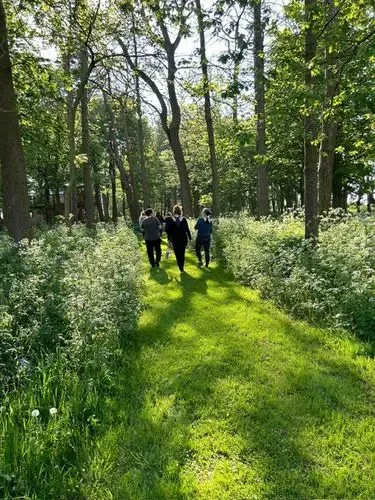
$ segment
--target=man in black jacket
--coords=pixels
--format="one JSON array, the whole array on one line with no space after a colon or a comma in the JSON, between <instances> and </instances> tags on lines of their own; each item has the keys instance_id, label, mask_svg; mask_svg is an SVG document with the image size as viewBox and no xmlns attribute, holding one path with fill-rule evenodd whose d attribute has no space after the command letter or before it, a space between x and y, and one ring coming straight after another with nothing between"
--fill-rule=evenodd
<instances>
[{"instance_id":1,"label":"man in black jacket","mask_svg":"<svg viewBox=\"0 0 375 500\"><path fill-rule=\"evenodd\" d=\"M141 225L141 228L144 235L149 261L152 267L159 267L161 258L161 230L162 228L159 220L154 214L153 210L150 208L145 211L146 219L144 219Z\"/></svg>"}]
</instances>

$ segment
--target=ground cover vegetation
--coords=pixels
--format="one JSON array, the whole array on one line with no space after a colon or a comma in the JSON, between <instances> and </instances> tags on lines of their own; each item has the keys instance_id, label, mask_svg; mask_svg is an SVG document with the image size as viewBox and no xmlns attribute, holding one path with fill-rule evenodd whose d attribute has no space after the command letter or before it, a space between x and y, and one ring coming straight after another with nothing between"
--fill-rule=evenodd
<instances>
[{"instance_id":1,"label":"ground cover vegetation","mask_svg":"<svg viewBox=\"0 0 375 500\"><path fill-rule=\"evenodd\" d=\"M1 474L0 491L1 498L80 498L79 484L96 435L100 433L103 414L107 411L107 401L122 349L134 332L140 308L140 291L138 247L137 239L128 228L98 228L95 235L87 235L85 227L76 227L72 231L61 227L41 234L32 244L17 249L9 237L2 236L0 253L1 271L1 309L0 362L1 366L0 465Z\"/></svg>"},{"instance_id":2,"label":"ground cover vegetation","mask_svg":"<svg viewBox=\"0 0 375 500\"><path fill-rule=\"evenodd\" d=\"M217 253L238 281L259 290L264 297L272 299L276 304L297 316L323 325L355 332L363 339L372 343L374 339L375 323L375 263L373 250L375 241L375 219L370 216L346 215L337 211L321 221L322 229L318 243L303 240L303 222L298 214L287 215L281 220L266 220L258 221L245 216L221 219L216 234Z\"/></svg>"}]
</instances>

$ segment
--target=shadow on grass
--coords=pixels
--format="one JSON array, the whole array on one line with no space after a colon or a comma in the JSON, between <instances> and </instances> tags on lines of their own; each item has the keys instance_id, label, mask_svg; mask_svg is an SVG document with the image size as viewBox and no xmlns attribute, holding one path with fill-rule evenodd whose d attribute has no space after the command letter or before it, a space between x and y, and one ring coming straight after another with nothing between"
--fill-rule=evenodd
<instances>
[{"instance_id":1,"label":"shadow on grass","mask_svg":"<svg viewBox=\"0 0 375 500\"><path fill-rule=\"evenodd\" d=\"M342 358L332 350L327 355L324 338L303 324L294 322L270 306L239 294L239 287L219 267L176 276L172 263L168 262L165 269L153 270L149 275L150 287L147 298L146 316L126 353L112 409L113 425L118 427L119 437L116 475L111 486L115 498L159 499L174 498L248 498L257 494L262 498L308 498L361 493L360 485L352 485L353 491L345 490L350 478L332 478L330 488L321 485L319 446L313 439L330 440L328 429L332 423L332 433L343 431L334 429L336 418L343 424L358 417L358 407L366 417L364 385L348 356ZM227 479L221 478L216 489L212 483L202 494L201 483L207 483L221 466L242 472L227 472ZM236 325L236 307L244 316L248 310L252 317L246 325ZM263 325L264 333L245 332L257 322ZM220 291L221 302L207 294L210 289ZM336 453L344 461L345 448L338 446ZM224 439L237 441L232 449L223 443ZM196 300L203 301L204 307L196 311ZM246 472L251 470L253 481L246 480ZM236 491L235 484L238 480L243 484ZM200 443L206 443L203 450Z\"/></svg>"}]
</instances>

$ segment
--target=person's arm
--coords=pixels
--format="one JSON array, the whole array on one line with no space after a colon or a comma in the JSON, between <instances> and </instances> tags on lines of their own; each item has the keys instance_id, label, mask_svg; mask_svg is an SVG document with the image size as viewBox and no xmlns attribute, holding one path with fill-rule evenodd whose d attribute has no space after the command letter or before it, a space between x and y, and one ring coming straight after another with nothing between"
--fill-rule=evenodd
<instances>
[{"instance_id":1,"label":"person's arm","mask_svg":"<svg viewBox=\"0 0 375 500\"><path fill-rule=\"evenodd\" d=\"M199 226L200 219L198 219L195 225L194 229L197 230L198 230Z\"/></svg>"},{"instance_id":2,"label":"person's arm","mask_svg":"<svg viewBox=\"0 0 375 500\"><path fill-rule=\"evenodd\" d=\"M187 236L188 234L188 239L191 241L192 238L188 223L186 218L185 217L186 230Z\"/></svg>"},{"instance_id":3,"label":"person's arm","mask_svg":"<svg viewBox=\"0 0 375 500\"><path fill-rule=\"evenodd\" d=\"M210 234L212 234L213 230L213 225L211 221L210 223Z\"/></svg>"}]
</instances>

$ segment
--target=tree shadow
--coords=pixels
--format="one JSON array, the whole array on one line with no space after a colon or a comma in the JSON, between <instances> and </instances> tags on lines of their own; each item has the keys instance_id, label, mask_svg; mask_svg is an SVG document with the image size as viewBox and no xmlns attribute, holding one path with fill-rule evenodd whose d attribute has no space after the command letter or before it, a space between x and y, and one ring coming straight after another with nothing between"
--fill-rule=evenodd
<instances>
[{"instance_id":1,"label":"tree shadow","mask_svg":"<svg viewBox=\"0 0 375 500\"><path fill-rule=\"evenodd\" d=\"M320 496L341 496L343 485L338 483L324 489L320 483L323 474L313 439L327 439L331 422L358 418L358 407L366 417L366 389L351 359L334 352L319 333L302 323L294 322L271 306L239 293L239 287L217 266L208 273L204 270L175 277L164 270L150 274L150 279L163 286L164 300L146 310L133 344L126 353L111 412L116 417L119 437L116 469L112 492L115 498L249 498L251 487L245 484L235 490L223 480L221 497L217 491L201 496L198 486L222 467L251 472L259 486L260 498L312 498ZM256 332L249 336L237 322L237 317L219 316L215 311L215 301L210 298L209 289L219 287L224 304L240 308L239 314L245 315L247 311L276 334L267 336ZM195 301L203 299L207 305L198 312L211 322L211 331L201 329L200 317L191 322ZM238 442L236 453L228 449L219 437L220 432L230 440ZM203 452L195 437L208 444ZM338 456L344 455L345 447L337 447ZM160 366L165 352L168 365ZM236 472L230 472L227 481L236 477ZM215 336L216 331L228 333ZM189 476L191 485L185 484Z\"/></svg>"}]
</instances>

